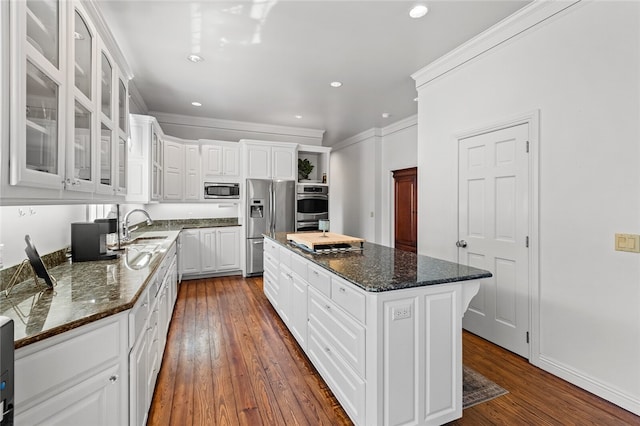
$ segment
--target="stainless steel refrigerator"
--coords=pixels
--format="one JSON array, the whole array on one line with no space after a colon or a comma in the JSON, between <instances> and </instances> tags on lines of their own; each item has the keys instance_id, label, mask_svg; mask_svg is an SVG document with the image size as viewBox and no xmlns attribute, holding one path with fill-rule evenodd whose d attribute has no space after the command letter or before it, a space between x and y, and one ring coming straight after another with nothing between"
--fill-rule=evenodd
<instances>
[{"instance_id":1,"label":"stainless steel refrigerator","mask_svg":"<svg viewBox=\"0 0 640 426\"><path fill-rule=\"evenodd\" d=\"M295 181L256 179L247 179L245 192L247 197L246 208L246 276L258 275L263 273L263 234L270 234L276 232L295 232Z\"/></svg>"}]
</instances>

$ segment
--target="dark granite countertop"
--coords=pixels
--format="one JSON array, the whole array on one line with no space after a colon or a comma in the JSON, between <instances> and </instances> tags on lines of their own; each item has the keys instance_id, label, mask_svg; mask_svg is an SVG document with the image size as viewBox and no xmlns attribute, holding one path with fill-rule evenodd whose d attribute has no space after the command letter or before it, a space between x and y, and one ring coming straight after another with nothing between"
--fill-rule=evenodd
<instances>
[{"instance_id":1,"label":"dark granite countertop","mask_svg":"<svg viewBox=\"0 0 640 426\"><path fill-rule=\"evenodd\" d=\"M313 254L289 243L286 238L287 233L282 232L265 236L322 267L353 283L366 291L373 292L389 291L409 288L485 278L493 276L489 271L439 259L399 250L376 244L365 242L362 252L358 251L329 254Z\"/></svg>"},{"instance_id":2,"label":"dark granite countertop","mask_svg":"<svg viewBox=\"0 0 640 426\"><path fill-rule=\"evenodd\" d=\"M132 308L146 287L148 282L164 258L167 251L178 237L179 230L136 232L133 237L152 237L165 236L165 239L151 239L138 242L134 241L122 251L119 259L83 262L71 262L71 260L49 269L50 275L57 279L57 284L51 291L43 285L36 287L32 279L16 284L7 298L3 292L0 296L0 315L14 319L14 331L15 347L19 348L103 318ZM145 249L154 251L152 255L144 254Z\"/></svg>"},{"instance_id":3,"label":"dark granite countertop","mask_svg":"<svg viewBox=\"0 0 640 426\"><path fill-rule=\"evenodd\" d=\"M238 218L206 218L202 219L178 219L158 220L154 220L150 226L143 223L139 226L138 231L161 231L168 230L179 231L183 229L209 228L218 227L240 226L238 222Z\"/></svg>"}]
</instances>

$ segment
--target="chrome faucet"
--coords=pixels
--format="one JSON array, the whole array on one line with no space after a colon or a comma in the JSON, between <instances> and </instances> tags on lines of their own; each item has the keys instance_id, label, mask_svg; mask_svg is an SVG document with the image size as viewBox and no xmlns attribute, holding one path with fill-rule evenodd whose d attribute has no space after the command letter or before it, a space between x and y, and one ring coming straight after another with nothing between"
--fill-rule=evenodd
<instances>
[{"instance_id":1,"label":"chrome faucet","mask_svg":"<svg viewBox=\"0 0 640 426\"><path fill-rule=\"evenodd\" d=\"M123 237L124 241L129 241L131 236L130 233L138 228L137 226L132 228L129 227L129 219L132 213L136 212L140 212L146 216L146 224L150 226L153 222L149 214L145 210L141 209L133 209L125 214L123 221Z\"/></svg>"}]
</instances>

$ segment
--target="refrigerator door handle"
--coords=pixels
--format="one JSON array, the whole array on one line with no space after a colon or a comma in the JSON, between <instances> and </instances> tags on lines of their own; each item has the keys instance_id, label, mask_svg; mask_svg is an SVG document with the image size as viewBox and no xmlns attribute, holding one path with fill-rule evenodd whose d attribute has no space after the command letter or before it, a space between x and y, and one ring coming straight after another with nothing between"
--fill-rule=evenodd
<instances>
[{"instance_id":1,"label":"refrigerator door handle","mask_svg":"<svg viewBox=\"0 0 640 426\"><path fill-rule=\"evenodd\" d=\"M275 192L276 188L272 180L270 191L271 204L271 221L270 225L271 229L270 230L272 236L275 232L276 228L276 210L275 203L276 199Z\"/></svg>"}]
</instances>

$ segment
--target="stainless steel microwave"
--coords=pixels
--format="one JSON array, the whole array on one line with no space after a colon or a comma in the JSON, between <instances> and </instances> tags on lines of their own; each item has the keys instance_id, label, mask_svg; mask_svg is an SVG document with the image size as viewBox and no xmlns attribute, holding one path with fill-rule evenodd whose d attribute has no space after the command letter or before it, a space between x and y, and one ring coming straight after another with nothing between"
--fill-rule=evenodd
<instances>
[{"instance_id":1,"label":"stainless steel microwave","mask_svg":"<svg viewBox=\"0 0 640 426\"><path fill-rule=\"evenodd\" d=\"M204 199L240 199L240 189L238 183L226 183L204 182Z\"/></svg>"}]
</instances>

